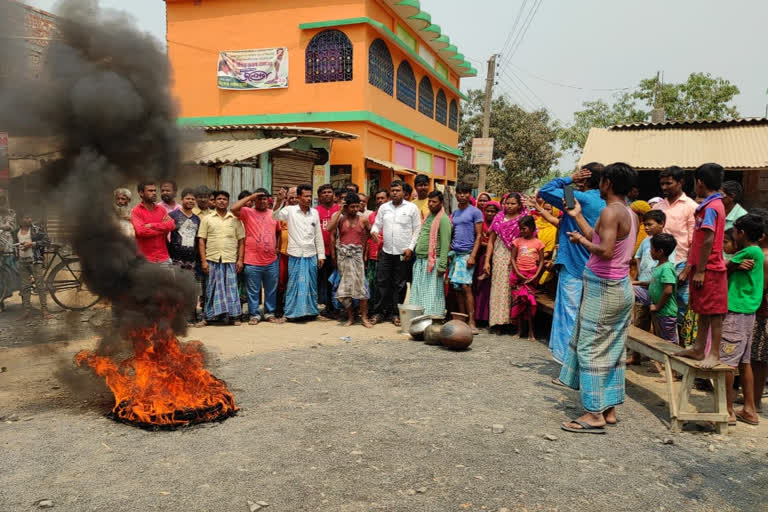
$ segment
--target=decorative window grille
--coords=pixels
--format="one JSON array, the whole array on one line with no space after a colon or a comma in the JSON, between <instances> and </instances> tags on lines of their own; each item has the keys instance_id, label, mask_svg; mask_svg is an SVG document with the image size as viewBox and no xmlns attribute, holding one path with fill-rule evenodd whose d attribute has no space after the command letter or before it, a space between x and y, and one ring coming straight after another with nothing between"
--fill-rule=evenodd
<instances>
[{"instance_id":1,"label":"decorative window grille","mask_svg":"<svg viewBox=\"0 0 768 512\"><path fill-rule=\"evenodd\" d=\"M310 42L305 52L306 83L317 83L347 81L351 81L353 77L353 47L348 37L342 32L338 30L325 30L315 35Z\"/></svg>"},{"instance_id":2,"label":"decorative window grille","mask_svg":"<svg viewBox=\"0 0 768 512\"><path fill-rule=\"evenodd\" d=\"M407 61L403 61L398 67L397 76L397 99L414 109L416 108L416 82L414 73L411 66Z\"/></svg>"},{"instance_id":3,"label":"decorative window grille","mask_svg":"<svg viewBox=\"0 0 768 512\"><path fill-rule=\"evenodd\" d=\"M373 85L391 96L394 94L394 67L390 52L385 42L380 38L373 41L369 49L369 83Z\"/></svg>"},{"instance_id":4,"label":"decorative window grille","mask_svg":"<svg viewBox=\"0 0 768 512\"><path fill-rule=\"evenodd\" d=\"M420 82L419 87L419 111L423 114L431 118L434 118L434 95L432 85L430 79L425 75Z\"/></svg>"},{"instance_id":5,"label":"decorative window grille","mask_svg":"<svg viewBox=\"0 0 768 512\"><path fill-rule=\"evenodd\" d=\"M451 100L449 110L449 128L455 131L458 131L458 106L456 100Z\"/></svg>"},{"instance_id":6,"label":"decorative window grille","mask_svg":"<svg viewBox=\"0 0 768 512\"><path fill-rule=\"evenodd\" d=\"M437 122L443 125L447 124L447 100L444 92L441 88L437 94L436 98L435 109L435 118Z\"/></svg>"}]
</instances>

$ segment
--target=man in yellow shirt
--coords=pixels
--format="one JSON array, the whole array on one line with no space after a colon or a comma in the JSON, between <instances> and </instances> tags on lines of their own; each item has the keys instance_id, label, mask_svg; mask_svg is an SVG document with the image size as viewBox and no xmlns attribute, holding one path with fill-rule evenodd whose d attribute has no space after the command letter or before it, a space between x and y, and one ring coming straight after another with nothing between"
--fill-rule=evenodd
<instances>
[{"instance_id":1,"label":"man in yellow shirt","mask_svg":"<svg viewBox=\"0 0 768 512\"><path fill-rule=\"evenodd\" d=\"M199 216L202 220L202 216L212 214L214 210L209 209L209 204L211 191L207 186L203 185L195 189L196 206L192 209L192 213Z\"/></svg>"},{"instance_id":2,"label":"man in yellow shirt","mask_svg":"<svg viewBox=\"0 0 768 512\"><path fill-rule=\"evenodd\" d=\"M238 289L237 276L244 268L244 245L245 233L242 223L228 210L229 202L229 193L225 191L217 191L213 194L216 208L215 213L203 216L198 233L202 272L207 275L207 294L202 325L206 325L207 320L222 318L234 325L239 325L242 312Z\"/></svg>"},{"instance_id":3,"label":"man in yellow shirt","mask_svg":"<svg viewBox=\"0 0 768 512\"><path fill-rule=\"evenodd\" d=\"M428 203L428 197L430 185L430 181L429 177L423 174L420 174L415 177L414 184L417 198L412 201L417 207L421 213L422 221L430 214Z\"/></svg>"}]
</instances>

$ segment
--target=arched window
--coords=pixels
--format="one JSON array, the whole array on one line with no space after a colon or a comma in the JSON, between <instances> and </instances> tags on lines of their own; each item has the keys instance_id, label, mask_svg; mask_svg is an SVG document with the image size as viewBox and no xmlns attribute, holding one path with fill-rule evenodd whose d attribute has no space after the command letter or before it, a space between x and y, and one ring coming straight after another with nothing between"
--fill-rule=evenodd
<instances>
[{"instance_id":1,"label":"arched window","mask_svg":"<svg viewBox=\"0 0 768 512\"><path fill-rule=\"evenodd\" d=\"M316 83L346 81L351 81L353 76L352 68L353 62L353 48L349 39L343 32L336 30L325 30L315 35L310 42L305 52L305 69L306 83Z\"/></svg>"},{"instance_id":2,"label":"arched window","mask_svg":"<svg viewBox=\"0 0 768 512\"><path fill-rule=\"evenodd\" d=\"M398 67L397 76L397 99L414 109L416 108L416 82L414 73L410 65L407 61L403 61Z\"/></svg>"},{"instance_id":3,"label":"arched window","mask_svg":"<svg viewBox=\"0 0 768 512\"><path fill-rule=\"evenodd\" d=\"M430 118L434 118L434 97L432 85L430 79L425 75L420 82L419 87L419 111Z\"/></svg>"},{"instance_id":4,"label":"arched window","mask_svg":"<svg viewBox=\"0 0 768 512\"><path fill-rule=\"evenodd\" d=\"M390 52L386 44L381 38L374 40L369 49L369 83L392 96L394 91L394 67Z\"/></svg>"},{"instance_id":5,"label":"arched window","mask_svg":"<svg viewBox=\"0 0 768 512\"><path fill-rule=\"evenodd\" d=\"M445 125L447 122L447 100L444 92L441 88L436 95L435 112L435 118L438 123Z\"/></svg>"},{"instance_id":6,"label":"arched window","mask_svg":"<svg viewBox=\"0 0 768 512\"><path fill-rule=\"evenodd\" d=\"M449 110L449 128L455 131L459 130L458 129L458 105L455 99L451 100Z\"/></svg>"}]
</instances>

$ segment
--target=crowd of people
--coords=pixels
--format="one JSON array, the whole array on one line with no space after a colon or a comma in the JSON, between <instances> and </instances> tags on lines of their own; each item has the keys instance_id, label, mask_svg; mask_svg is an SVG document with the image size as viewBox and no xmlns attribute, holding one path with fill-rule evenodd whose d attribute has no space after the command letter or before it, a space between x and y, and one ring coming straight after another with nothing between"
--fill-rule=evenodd
<instances>
[{"instance_id":1,"label":"crowd of people","mask_svg":"<svg viewBox=\"0 0 768 512\"><path fill-rule=\"evenodd\" d=\"M533 340L537 292L548 291L556 296L548 345L561 370L552 383L580 391L585 414L561 425L564 430L580 433L604 433L604 426L616 423L616 407L624 402L625 366L639 361L639 355L626 352L625 341L632 323L680 346L705 369L722 363L739 369L738 381L729 376L728 409L731 421L757 424L768 368L768 210L741 207L742 188L738 182L723 181L723 167L707 163L694 170L694 198L683 192L687 174L677 166L663 170L658 177L663 197L638 200L637 174L629 165L589 163L567 177L553 179L530 197L511 191L497 200L484 191L474 199L470 185L459 183L455 189L456 206L450 212L442 191L430 189L429 176L417 175L413 186L398 180L368 196L353 182L340 189L322 184L315 195L310 184L281 189L275 198L265 188L241 192L232 205L228 191L212 191L204 186L179 192L173 180L138 183L139 204L131 209L132 192L122 188L114 191L115 227L136 240L138 251L152 264L175 266L194 275L200 284L199 310L189 320L196 325L298 321L310 319L333 319L370 328L380 322L400 323L398 304L419 305L428 316L443 317L449 312L464 313L475 334L483 327L500 334L516 332ZM0 239L5 259L13 246L22 279L24 309L30 310L30 281L40 269L47 235L24 214L18 227L14 214L0 196ZM42 313L47 316L44 290L40 298Z\"/></svg>"}]
</instances>

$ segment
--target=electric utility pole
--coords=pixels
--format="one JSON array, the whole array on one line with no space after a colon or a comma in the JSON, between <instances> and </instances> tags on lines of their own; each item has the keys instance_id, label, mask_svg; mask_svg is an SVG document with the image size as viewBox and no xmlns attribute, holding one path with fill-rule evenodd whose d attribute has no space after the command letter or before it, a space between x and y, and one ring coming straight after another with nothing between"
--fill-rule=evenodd
<instances>
[{"instance_id":1,"label":"electric utility pole","mask_svg":"<svg viewBox=\"0 0 768 512\"><path fill-rule=\"evenodd\" d=\"M484 102L482 133L482 137L486 139L489 138L490 121L493 89L495 82L497 54L493 54L489 59L488 64ZM478 179L478 192L484 192L486 184L486 174L488 169L488 165L480 165L478 170L479 174Z\"/></svg>"}]
</instances>

